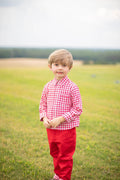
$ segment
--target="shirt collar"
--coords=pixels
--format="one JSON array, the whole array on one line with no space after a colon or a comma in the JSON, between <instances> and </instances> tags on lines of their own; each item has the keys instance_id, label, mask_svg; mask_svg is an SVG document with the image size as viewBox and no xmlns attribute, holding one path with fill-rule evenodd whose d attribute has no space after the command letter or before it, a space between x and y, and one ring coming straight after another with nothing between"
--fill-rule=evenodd
<instances>
[{"instance_id":1,"label":"shirt collar","mask_svg":"<svg viewBox=\"0 0 120 180\"><path fill-rule=\"evenodd\" d=\"M63 85L70 79L66 76L60 80L55 79L57 78L53 79L53 85L56 86L58 85L61 86Z\"/></svg>"}]
</instances>

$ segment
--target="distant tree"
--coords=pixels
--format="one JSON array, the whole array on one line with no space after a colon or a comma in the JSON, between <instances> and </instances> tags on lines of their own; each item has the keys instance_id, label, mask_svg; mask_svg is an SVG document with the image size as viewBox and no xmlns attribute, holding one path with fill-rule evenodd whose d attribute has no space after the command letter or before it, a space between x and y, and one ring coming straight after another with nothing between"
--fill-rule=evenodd
<instances>
[{"instance_id":1,"label":"distant tree","mask_svg":"<svg viewBox=\"0 0 120 180\"><path fill-rule=\"evenodd\" d=\"M88 64L92 62L92 63L97 64L113 64L120 63L120 50L108 50L84 49L68 49L72 54L74 59L76 60L80 60L84 61L84 64ZM0 58L14 58L18 57L33 58L48 58L49 54L55 50L57 48L0 48Z\"/></svg>"}]
</instances>

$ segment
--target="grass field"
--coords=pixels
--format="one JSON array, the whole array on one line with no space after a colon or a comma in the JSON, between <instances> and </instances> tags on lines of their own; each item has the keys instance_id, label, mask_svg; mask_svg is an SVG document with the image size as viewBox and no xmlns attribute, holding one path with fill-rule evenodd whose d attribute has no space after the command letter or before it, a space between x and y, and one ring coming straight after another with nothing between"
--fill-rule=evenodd
<instances>
[{"instance_id":1,"label":"grass field","mask_svg":"<svg viewBox=\"0 0 120 180\"><path fill-rule=\"evenodd\" d=\"M46 131L43 125L39 120L39 103L43 87L47 82L53 78L52 72L48 70L48 68L40 64L35 66L28 61L28 65L23 66L19 64L12 66L12 60L9 68L7 61L3 61L0 70L0 180L49 180L53 175L53 168L52 159L49 155L49 151L46 133ZM77 144L76 151L74 155L74 166L72 176L72 180L120 180L120 65L98 65L80 66L79 64L73 68L69 74L69 77L79 86L83 104L83 113L80 118L80 126L77 130Z\"/></svg>"}]
</instances>

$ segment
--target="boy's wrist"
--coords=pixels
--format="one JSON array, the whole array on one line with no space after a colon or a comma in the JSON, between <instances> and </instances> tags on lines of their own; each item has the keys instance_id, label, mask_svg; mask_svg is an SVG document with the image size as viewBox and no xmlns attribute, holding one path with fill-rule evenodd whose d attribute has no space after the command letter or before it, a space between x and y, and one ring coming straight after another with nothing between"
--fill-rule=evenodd
<instances>
[{"instance_id":1,"label":"boy's wrist","mask_svg":"<svg viewBox=\"0 0 120 180\"><path fill-rule=\"evenodd\" d=\"M66 120L65 119L62 115L60 118L60 123L62 123Z\"/></svg>"}]
</instances>

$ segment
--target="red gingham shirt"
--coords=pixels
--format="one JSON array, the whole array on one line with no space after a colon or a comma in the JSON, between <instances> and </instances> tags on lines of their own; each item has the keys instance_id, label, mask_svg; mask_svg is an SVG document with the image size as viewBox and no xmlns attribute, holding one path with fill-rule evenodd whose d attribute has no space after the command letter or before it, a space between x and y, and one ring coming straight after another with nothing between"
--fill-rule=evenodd
<instances>
[{"instance_id":1,"label":"red gingham shirt","mask_svg":"<svg viewBox=\"0 0 120 180\"><path fill-rule=\"evenodd\" d=\"M79 116L81 115L82 111L82 105L81 96L79 90L79 89L75 83L73 83L66 75L66 77L60 80L58 80L54 79L46 84L43 90L42 94L39 109L40 115L40 119L42 122L42 118L46 116L49 120L53 120L52 119L57 117L62 116L64 117L66 121L62 123L57 127L56 128L52 128L50 129L62 130L66 130L71 129L75 127L79 126Z\"/></svg>"}]
</instances>

